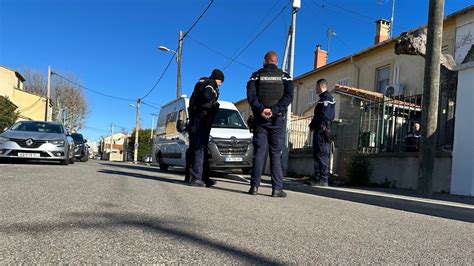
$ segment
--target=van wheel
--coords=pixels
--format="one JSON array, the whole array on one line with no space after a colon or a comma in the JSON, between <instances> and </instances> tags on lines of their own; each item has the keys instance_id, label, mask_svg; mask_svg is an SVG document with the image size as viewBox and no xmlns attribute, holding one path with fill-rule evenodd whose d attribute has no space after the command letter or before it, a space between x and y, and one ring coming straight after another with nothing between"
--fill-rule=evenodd
<instances>
[{"instance_id":1,"label":"van wheel","mask_svg":"<svg viewBox=\"0 0 474 266\"><path fill-rule=\"evenodd\" d=\"M164 163L161 155L160 153L158 157L159 159L159 164L160 170L165 171L167 171L169 167L169 165Z\"/></svg>"}]
</instances>

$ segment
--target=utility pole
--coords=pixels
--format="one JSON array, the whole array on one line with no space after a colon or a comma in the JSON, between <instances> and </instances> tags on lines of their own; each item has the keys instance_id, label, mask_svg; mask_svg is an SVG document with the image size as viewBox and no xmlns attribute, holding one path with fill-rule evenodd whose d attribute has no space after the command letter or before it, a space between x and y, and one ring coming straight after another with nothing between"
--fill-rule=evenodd
<instances>
[{"instance_id":1,"label":"utility pole","mask_svg":"<svg viewBox=\"0 0 474 266\"><path fill-rule=\"evenodd\" d=\"M111 131L110 142L110 146L109 161L112 161L113 140L114 130L114 125L112 122L111 127Z\"/></svg>"},{"instance_id":2,"label":"utility pole","mask_svg":"<svg viewBox=\"0 0 474 266\"><path fill-rule=\"evenodd\" d=\"M151 130L151 134L150 138L152 142L153 141L153 137L154 125L154 117L157 115L153 113L151 113L152 119Z\"/></svg>"},{"instance_id":3,"label":"utility pole","mask_svg":"<svg viewBox=\"0 0 474 266\"><path fill-rule=\"evenodd\" d=\"M177 96L175 97L180 98L181 96L181 67L182 55L183 37L183 32L181 31L179 31L179 40L177 54Z\"/></svg>"},{"instance_id":4,"label":"utility pole","mask_svg":"<svg viewBox=\"0 0 474 266\"><path fill-rule=\"evenodd\" d=\"M441 52L443 25L443 20L444 0L429 0L429 6L426 51L425 61L424 82L422 101L422 127L421 134L422 134L419 158L418 192L429 195L433 194L433 178L436 148L436 134L438 126L438 112L439 96Z\"/></svg>"},{"instance_id":5,"label":"utility pole","mask_svg":"<svg viewBox=\"0 0 474 266\"><path fill-rule=\"evenodd\" d=\"M47 92L46 99L45 116L45 121L47 121L49 120L49 116L50 110L49 106L51 94L51 66L48 66L47 81Z\"/></svg>"},{"instance_id":6,"label":"utility pole","mask_svg":"<svg viewBox=\"0 0 474 266\"><path fill-rule=\"evenodd\" d=\"M292 20L290 33L291 35L291 39L289 43L290 47L285 49L289 49L288 69L288 73L293 79L294 70L294 66L295 44L296 22L296 14L298 10L301 6L301 0L293 0L292 13ZM289 157L289 140L291 124L291 112L292 106L291 103L288 107L286 121L285 144L282 155L282 167L285 174L287 173Z\"/></svg>"},{"instance_id":7,"label":"utility pole","mask_svg":"<svg viewBox=\"0 0 474 266\"><path fill-rule=\"evenodd\" d=\"M140 110L140 104L141 100L138 96L137 100L136 109L136 120L135 135L134 154L134 163L137 164L138 158L138 153L139 143L138 145L139 137L139 132L140 128L139 128Z\"/></svg>"},{"instance_id":8,"label":"utility pole","mask_svg":"<svg viewBox=\"0 0 474 266\"><path fill-rule=\"evenodd\" d=\"M395 3L395 0L392 0L392 10L390 22L390 30L389 35L390 33L389 37L392 38L393 36L394 20Z\"/></svg>"}]
</instances>

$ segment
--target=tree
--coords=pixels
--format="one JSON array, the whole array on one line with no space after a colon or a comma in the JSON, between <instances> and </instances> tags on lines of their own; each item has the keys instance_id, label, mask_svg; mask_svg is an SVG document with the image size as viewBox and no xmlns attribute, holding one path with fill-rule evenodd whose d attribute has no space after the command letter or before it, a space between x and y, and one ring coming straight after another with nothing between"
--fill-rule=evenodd
<instances>
[{"instance_id":1,"label":"tree","mask_svg":"<svg viewBox=\"0 0 474 266\"><path fill-rule=\"evenodd\" d=\"M8 97L0 96L0 132L3 132L4 128L11 127L9 126L13 125L18 118L19 113L16 110L18 107L9 100Z\"/></svg>"},{"instance_id":2,"label":"tree","mask_svg":"<svg viewBox=\"0 0 474 266\"><path fill-rule=\"evenodd\" d=\"M55 78L53 85L53 92L52 96L53 108L53 120L64 124L67 129L71 131L79 131L84 125L88 110L88 106L87 101L80 87L74 84L60 78ZM72 76L67 79L74 80L76 79ZM79 83L79 81L75 81L75 83Z\"/></svg>"},{"instance_id":3,"label":"tree","mask_svg":"<svg viewBox=\"0 0 474 266\"><path fill-rule=\"evenodd\" d=\"M138 158L144 158L147 154L151 154L150 140L151 129L142 129L144 130L139 130L139 140L138 145L139 143L138 154ZM134 154L135 134L135 130L134 130L131 137L129 139L128 144L129 142L128 148L129 154Z\"/></svg>"},{"instance_id":4,"label":"tree","mask_svg":"<svg viewBox=\"0 0 474 266\"><path fill-rule=\"evenodd\" d=\"M53 76L51 81L52 85L51 101L53 105L53 121L63 123L68 130L73 131L79 131L84 125L88 110L88 104L81 88L77 84L81 84L81 81L72 74L65 75L65 77L75 83L72 83L58 76ZM46 95L47 83L47 76L39 71L26 68L24 69L25 85L25 89L30 92L40 95Z\"/></svg>"},{"instance_id":5,"label":"tree","mask_svg":"<svg viewBox=\"0 0 474 266\"><path fill-rule=\"evenodd\" d=\"M47 85L47 78L44 74L37 70L31 70L27 68L24 68L23 73L23 75L25 79L24 86L25 84L25 90L34 94L39 95L46 95Z\"/></svg>"}]
</instances>

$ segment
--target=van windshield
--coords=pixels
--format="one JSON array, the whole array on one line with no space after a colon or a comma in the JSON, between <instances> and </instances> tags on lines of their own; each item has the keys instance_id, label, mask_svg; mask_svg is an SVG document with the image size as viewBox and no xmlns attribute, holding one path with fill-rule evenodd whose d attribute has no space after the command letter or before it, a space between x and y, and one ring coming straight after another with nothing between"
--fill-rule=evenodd
<instances>
[{"instance_id":1,"label":"van windshield","mask_svg":"<svg viewBox=\"0 0 474 266\"><path fill-rule=\"evenodd\" d=\"M230 128L243 129L247 129L247 128L240 115L238 111L234 110L226 109L219 109L219 110L216 116L212 125L212 127L219 128Z\"/></svg>"}]
</instances>

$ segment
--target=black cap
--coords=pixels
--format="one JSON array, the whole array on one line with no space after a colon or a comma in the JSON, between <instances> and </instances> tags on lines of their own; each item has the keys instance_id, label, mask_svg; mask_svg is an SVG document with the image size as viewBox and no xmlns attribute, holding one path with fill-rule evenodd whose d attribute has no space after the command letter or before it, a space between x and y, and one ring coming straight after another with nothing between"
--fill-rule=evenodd
<instances>
[{"instance_id":1,"label":"black cap","mask_svg":"<svg viewBox=\"0 0 474 266\"><path fill-rule=\"evenodd\" d=\"M224 82L224 74L221 70L217 69L214 69L211 74L210 79L218 80L222 80L220 81Z\"/></svg>"}]
</instances>

